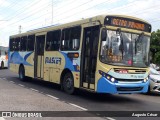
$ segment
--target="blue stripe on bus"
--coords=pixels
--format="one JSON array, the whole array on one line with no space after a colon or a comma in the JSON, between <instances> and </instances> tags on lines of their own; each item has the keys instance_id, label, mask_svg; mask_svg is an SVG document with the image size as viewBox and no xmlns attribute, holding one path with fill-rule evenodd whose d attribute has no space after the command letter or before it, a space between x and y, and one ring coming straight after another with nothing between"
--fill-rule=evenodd
<instances>
[{"instance_id":1,"label":"blue stripe on bus","mask_svg":"<svg viewBox=\"0 0 160 120\"><path fill-rule=\"evenodd\" d=\"M28 58L31 53L26 54L24 58L17 52L12 53L11 57L10 57L10 61L9 61L10 63L14 63L14 64L21 64L21 63L25 65L28 65L28 66L34 66L32 65L25 60ZM25 58L25 59L24 59Z\"/></svg>"},{"instance_id":2,"label":"blue stripe on bus","mask_svg":"<svg viewBox=\"0 0 160 120\"><path fill-rule=\"evenodd\" d=\"M26 54L24 58L25 62L27 59L33 52L29 52L31 53Z\"/></svg>"},{"instance_id":3,"label":"blue stripe on bus","mask_svg":"<svg viewBox=\"0 0 160 120\"><path fill-rule=\"evenodd\" d=\"M60 52L65 58L65 67L63 68L67 68L72 71L79 71L76 69L77 65L73 65L72 59L68 58L67 53L61 52Z\"/></svg>"}]
</instances>

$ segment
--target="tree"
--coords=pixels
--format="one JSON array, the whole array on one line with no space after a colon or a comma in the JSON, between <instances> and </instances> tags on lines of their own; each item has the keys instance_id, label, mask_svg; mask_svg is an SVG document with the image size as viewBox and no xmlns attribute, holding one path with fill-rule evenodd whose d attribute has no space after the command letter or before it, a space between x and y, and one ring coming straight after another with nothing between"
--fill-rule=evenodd
<instances>
[{"instance_id":1,"label":"tree","mask_svg":"<svg viewBox=\"0 0 160 120\"><path fill-rule=\"evenodd\" d=\"M151 52L152 62L158 64L160 64L160 30L159 29L155 32L154 30L151 34L151 40L150 44L151 42L150 46L151 50L150 48Z\"/></svg>"}]
</instances>

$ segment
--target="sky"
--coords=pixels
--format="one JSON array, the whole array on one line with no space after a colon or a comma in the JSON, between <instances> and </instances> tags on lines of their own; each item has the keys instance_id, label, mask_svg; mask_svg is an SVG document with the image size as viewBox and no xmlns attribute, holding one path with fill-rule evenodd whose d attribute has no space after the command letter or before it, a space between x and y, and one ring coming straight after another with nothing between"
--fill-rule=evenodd
<instances>
[{"instance_id":1,"label":"sky","mask_svg":"<svg viewBox=\"0 0 160 120\"><path fill-rule=\"evenodd\" d=\"M152 31L157 31L155 30L160 29L160 0L0 0L0 46L8 46L9 40L9 36L16 34L20 32L19 29L21 25L21 33L31 30L43 27L57 24L61 24L73 21L79 20L84 18L88 18L94 16L104 14L116 14L127 15L137 17L145 20L150 23L151 23L152 27Z\"/></svg>"}]
</instances>

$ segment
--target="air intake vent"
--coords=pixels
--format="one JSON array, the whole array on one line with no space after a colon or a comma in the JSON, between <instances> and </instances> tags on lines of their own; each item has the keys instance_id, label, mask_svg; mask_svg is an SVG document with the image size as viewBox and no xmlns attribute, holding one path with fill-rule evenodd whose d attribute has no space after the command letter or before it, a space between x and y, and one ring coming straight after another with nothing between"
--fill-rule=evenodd
<instances>
[{"instance_id":1,"label":"air intake vent","mask_svg":"<svg viewBox=\"0 0 160 120\"><path fill-rule=\"evenodd\" d=\"M142 82L144 80L142 79L115 79L119 82L131 82L129 83L134 82Z\"/></svg>"},{"instance_id":2,"label":"air intake vent","mask_svg":"<svg viewBox=\"0 0 160 120\"><path fill-rule=\"evenodd\" d=\"M117 91L141 91L143 88L144 87L117 87Z\"/></svg>"}]
</instances>

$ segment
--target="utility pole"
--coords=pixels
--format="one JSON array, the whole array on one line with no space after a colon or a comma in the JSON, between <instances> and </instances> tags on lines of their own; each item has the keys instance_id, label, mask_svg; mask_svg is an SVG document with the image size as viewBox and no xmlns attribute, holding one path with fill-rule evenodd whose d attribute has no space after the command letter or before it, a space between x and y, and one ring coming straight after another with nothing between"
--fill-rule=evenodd
<instances>
[{"instance_id":1,"label":"utility pole","mask_svg":"<svg viewBox=\"0 0 160 120\"><path fill-rule=\"evenodd\" d=\"M19 29L19 35L22 31L20 30L22 30L22 26L20 24Z\"/></svg>"},{"instance_id":2,"label":"utility pole","mask_svg":"<svg viewBox=\"0 0 160 120\"><path fill-rule=\"evenodd\" d=\"M53 0L52 1L52 20L51 24L53 24Z\"/></svg>"}]
</instances>

